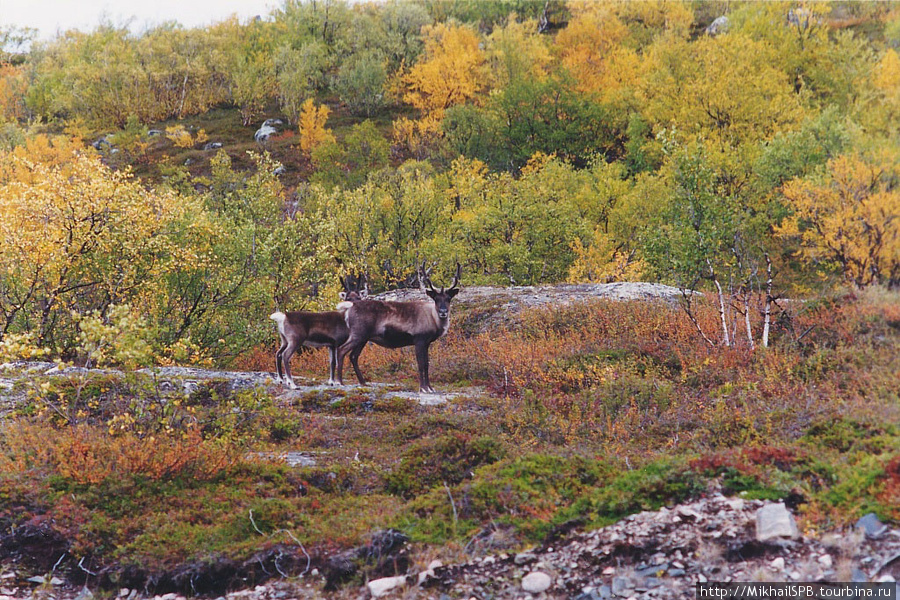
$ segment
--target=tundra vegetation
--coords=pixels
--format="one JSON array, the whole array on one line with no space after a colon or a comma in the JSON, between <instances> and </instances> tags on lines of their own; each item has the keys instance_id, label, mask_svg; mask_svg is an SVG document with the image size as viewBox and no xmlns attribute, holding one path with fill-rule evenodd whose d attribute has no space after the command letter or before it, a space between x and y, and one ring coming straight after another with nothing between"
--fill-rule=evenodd
<instances>
[{"instance_id":1,"label":"tundra vegetation","mask_svg":"<svg viewBox=\"0 0 900 600\"><path fill-rule=\"evenodd\" d=\"M892 2L566 2L562 0L356 2L287 0L266 16L189 30L173 22L139 32L110 23L40 41L28 30L0 27L0 361L37 359L123 369L125 373L47 376L17 381L0 409L0 554L37 573L58 572L110 586L184 583L162 574L298 548L318 560L381 527L393 526L412 536L422 557L480 552L532 543L572 518L589 527L719 487L729 494L796 500L803 528L812 533L874 511L883 519L900 521L900 295L900 6ZM353 388L276 398L281 387L235 392L214 383L172 399L136 367L182 364L272 371L277 339L269 313L333 309L345 273L366 273L372 292L416 285L416 268L425 257L441 282L461 263L464 283L448 334L430 348L434 384L460 393L445 407L423 408L413 400ZM465 287L658 280L684 290L678 305L600 302L527 310L508 320L493 303L464 303ZM369 347L362 366L376 380L416 385L415 354ZM294 372L320 380L328 357L321 350L294 357ZM288 450L316 453L316 467L292 468L259 457ZM275 132L257 143L253 133L267 118L280 118ZM33 546L13 537L31 531L43 542ZM706 27L724 14L728 28L714 32Z\"/></svg>"}]
</instances>

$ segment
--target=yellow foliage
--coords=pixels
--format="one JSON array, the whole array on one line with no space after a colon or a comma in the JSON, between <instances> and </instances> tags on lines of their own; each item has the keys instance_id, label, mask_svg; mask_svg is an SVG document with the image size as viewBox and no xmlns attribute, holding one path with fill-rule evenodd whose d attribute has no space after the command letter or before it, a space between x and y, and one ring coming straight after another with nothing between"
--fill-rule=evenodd
<instances>
[{"instance_id":1,"label":"yellow foliage","mask_svg":"<svg viewBox=\"0 0 900 600\"><path fill-rule=\"evenodd\" d=\"M799 97L794 93L787 74L774 66L775 55L772 46L738 33L712 38L704 38L692 43L678 41L656 45L650 54L647 76L640 84L642 94L647 100L643 109L649 122L667 126L675 122L681 131L689 135L701 134L714 141L733 146L770 139L777 133L789 130L802 120L804 113Z\"/></svg>"},{"instance_id":2,"label":"yellow foliage","mask_svg":"<svg viewBox=\"0 0 900 600\"><path fill-rule=\"evenodd\" d=\"M579 91L595 95L603 101L615 100L625 88L633 88L642 77L644 66L636 50L650 42L648 31L674 32L676 38L683 39L687 37L694 16L683 2L665 0L648 0L636 2L570 2L568 6L573 15L567 27L558 34L555 41L555 49L561 65L576 78Z\"/></svg>"},{"instance_id":3,"label":"yellow foliage","mask_svg":"<svg viewBox=\"0 0 900 600\"><path fill-rule=\"evenodd\" d=\"M839 268L847 279L859 287L879 282L897 286L900 281L900 193L895 184L900 174L897 156L888 154L874 158L866 158L856 155L843 155L829 161L824 182L805 179L794 180L784 185L783 194L794 210L794 215L778 230L782 236L799 237L801 242L800 254L809 260L829 263Z\"/></svg>"},{"instance_id":4,"label":"yellow foliage","mask_svg":"<svg viewBox=\"0 0 900 600\"><path fill-rule=\"evenodd\" d=\"M407 149L411 155L420 159L425 157L430 149L442 137L442 122L440 118L434 115L430 115L417 120L411 120L402 116L394 121L392 137L395 143Z\"/></svg>"},{"instance_id":5,"label":"yellow foliage","mask_svg":"<svg viewBox=\"0 0 900 600\"><path fill-rule=\"evenodd\" d=\"M894 49L890 47L875 68L873 83L876 88L887 93L891 93L895 98L900 91L900 58Z\"/></svg>"},{"instance_id":6,"label":"yellow foliage","mask_svg":"<svg viewBox=\"0 0 900 600\"><path fill-rule=\"evenodd\" d=\"M193 136L182 124L172 126L166 127L165 137L170 140L179 148L192 148L209 140L205 130L201 129Z\"/></svg>"},{"instance_id":7,"label":"yellow foliage","mask_svg":"<svg viewBox=\"0 0 900 600\"><path fill-rule=\"evenodd\" d=\"M76 307L77 298L100 294L114 302L124 297L139 297L141 291L157 284L161 256L187 262L190 250L174 239L172 228L192 204L173 192L149 192L127 172L109 170L93 152L87 152L62 139L36 138L23 147L0 153L0 281L4 281L6 298L20 298L20 310L40 308L35 324L41 337L61 313L67 316ZM15 311L4 314L8 319Z\"/></svg>"},{"instance_id":8,"label":"yellow foliage","mask_svg":"<svg viewBox=\"0 0 900 600\"><path fill-rule=\"evenodd\" d=\"M19 333L6 333L0 341L0 363L5 362L19 360L32 360L38 358L44 357L50 354L50 350L39 346L35 337L34 332Z\"/></svg>"},{"instance_id":9,"label":"yellow foliage","mask_svg":"<svg viewBox=\"0 0 900 600\"><path fill-rule=\"evenodd\" d=\"M327 106L316 107L312 97L302 104L299 124L300 144L301 152L308 157L313 149L327 142L334 143L335 139L330 129L326 128L326 124L330 111Z\"/></svg>"},{"instance_id":10,"label":"yellow foliage","mask_svg":"<svg viewBox=\"0 0 900 600\"><path fill-rule=\"evenodd\" d=\"M538 30L537 22L533 20L518 22L512 14L505 26L495 28L488 40L487 57L493 76L493 86L501 88L518 79L544 80L552 66L550 50Z\"/></svg>"},{"instance_id":11,"label":"yellow foliage","mask_svg":"<svg viewBox=\"0 0 900 600\"><path fill-rule=\"evenodd\" d=\"M594 239L587 247L577 237L571 245L576 258L569 269L568 279L570 283L590 282L595 283L609 283L621 281L639 281L641 277L644 267L643 261L635 257L635 252L624 252L614 247L608 235L597 229L594 234Z\"/></svg>"},{"instance_id":12,"label":"yellow foliage","mask_svg":"<svg viewBox=\"0 0 900 600\"><path fill-rule=\"evenodd\" d=\"M611 3L575 3L572 8L575 12L568 26L559 33L556 39L556 48L559 55L561 65L575 76L581 91L588 92L599 92L605 88L615 54L627 53L627 49L622 47L622 42L629 36L629 31L625 24L616 16Z\"/></svg>"},{"instance_id":13,"label":"yellow foliage","mask_svg":"<svg viewBox=\"0 0 900 600\"><path fill-rule=\"evenodd\" d=\"M873 70L871 83L873 90L872 96L862 110L864 122L875 130L896 131L900 120L900 57L894 49L889 48Z\"/></svg>"},{"instance_id":14,"label":"yellow foliage","mask_svg":"<svg viewBox=\"0 0 900 600\"><path fill-rule=\"evenodd\" d=\"M128 304L110 306L108 319L103 319L96 310L88 315L73 315L78 322L80 332L79 337L80 349L87 357L86 366L105 366L111 364L122 365L130 369L151 364L154 358L152 349L148 339L151 333L146 320L133 312Z\"/></svg>"},{"instance_id":15,"label":"yellow foliage","mask_svg":"<svg viewBox=\"0 0 900 600\"><path fill-rule=\"evenodd\" d=\"M423 28L425 48L423 59L413 66L403 79L407 89L402 99L424 113L442 118L444 109L474 99L483 86L485 58L481 50L479 36L468 27L441 23Z\"/></svg>"}]
</instances>

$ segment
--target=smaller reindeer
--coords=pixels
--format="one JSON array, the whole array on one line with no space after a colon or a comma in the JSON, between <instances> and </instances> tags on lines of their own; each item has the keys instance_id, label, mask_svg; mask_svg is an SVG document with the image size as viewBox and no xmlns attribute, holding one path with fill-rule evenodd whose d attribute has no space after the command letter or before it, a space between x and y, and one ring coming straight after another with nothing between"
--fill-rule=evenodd
<instances>
[{"instance_id":1,"label":"smaller reindeer","mask_svg":"<svg viewBox=\"0 0 900 600\"><path fill-rule=\"evenodd\" d=\"M358 365L358 359L366 343L370 341L387 348L414 346L417 360L420 393L435 393L429 381L429 364L428 351L431 343L446 333L449 326L450 301L457 295L461 268L458 263L453 282L449 289L435 290L425 271L423 263L420 273L420 286L432 301L399 302L368 300L353 303L345 313L350 334L347 340L337 350L337 382L342 385L343 359L348 354L358 380L363 384L364 379Z\"/></svg>"},{"instance_id":2,"label":"smaller reindeer","mask_svg":"<svg viewBox=\"0 0 900 600\"><path fill-rule=\"evenodd\" d=\"M345 319L345 313L355 302L365 299L368 294L367 284L360 290L358 282L355 290L350 287L350 276L340 281L344 289L339 295L340 301L336 311L319 312L299 311L285 313L278 311L269 316L276 322L282 345L276 353L276 363L277 379L292 389L296 389L290 370L290 359L300 346L314 348L329 347L329 373L328 386L336 383L335 373L337 348L347 340L349 332Z\"/></svg>"}]
</instances>

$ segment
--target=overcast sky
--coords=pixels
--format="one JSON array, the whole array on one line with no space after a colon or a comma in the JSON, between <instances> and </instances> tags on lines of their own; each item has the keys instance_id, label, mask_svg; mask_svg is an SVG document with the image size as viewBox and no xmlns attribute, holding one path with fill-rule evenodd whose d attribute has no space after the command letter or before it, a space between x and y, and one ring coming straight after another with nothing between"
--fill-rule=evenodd
<instances>
[{"instance_id":1,"label":"overcast sky","mask_svg":"<svg viewBox=\"0 0 900 600\"><path fill-rule=\"evenodd\" d=\"M175 20L187 27L200 26L223 20L234 13L243 20L258 15L266 16L270 9L281 5L280 0L43 0L0 0L0 27L30 27L38 30L40 39L50 39L58 32L63 32L69 29L92 30L104 19L116 25L130 23L133 31L141 31L147 27L167 21Z\"/></svg>"}]
</instances>

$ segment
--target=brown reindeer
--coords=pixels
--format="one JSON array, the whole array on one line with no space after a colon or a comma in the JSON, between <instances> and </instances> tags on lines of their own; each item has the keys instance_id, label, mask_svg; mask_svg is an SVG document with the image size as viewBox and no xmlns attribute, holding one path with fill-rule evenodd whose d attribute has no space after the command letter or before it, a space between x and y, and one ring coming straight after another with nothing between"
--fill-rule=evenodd
<instances>
[{"instance_id":1,"label":"brown reindeer","mask_svg":"<svg viewBox=\"0 0 900 600\"><path fill-rule=\"evenodd\" d=\"M399 302L393 301L365 300L354 303L345 313L350 336L337 350L337 382L342 385L343 360L348 354L358 380L363 384L364 380L358 364L359 357L366 343L370 341L387 348L415 347L418 370L420 393L435 393L429 381L429 366L428 351L431 343L446 333L449 326L450 301L457 295L461 268L458 263L453 282L449 289L435 290L424 269L424 262L420 275L420 286L429 297L430 301Z\"/></svg>"},{"instance_id":2,"label":"brown reindeer","mask_svg":"<svg viewBox=\"0 0 900 600\"><path fill-rule=\"evenodd\" d=\"M277 379L292 389L296 389L290 370L290 359L300 346L314 348L329 347L329 378L327 384L332 385L337 383L335 375L337 348L349 338L349 331L345 319L345 312L356 302L365 299L368 294L367 284L360 290L358 282L355 290L351 288L349 276L341 280L344 290L339 294L340 300L336 311L319 312L299 311L285 313L278 311L269 316L276 322L282 345L276 353L276 363Z\"/></svg>"}]
</instances>

